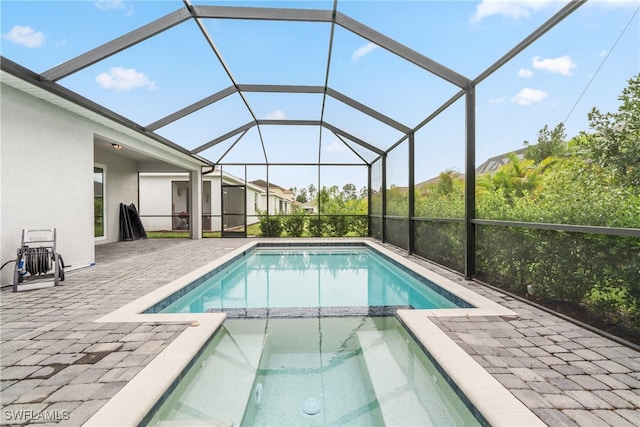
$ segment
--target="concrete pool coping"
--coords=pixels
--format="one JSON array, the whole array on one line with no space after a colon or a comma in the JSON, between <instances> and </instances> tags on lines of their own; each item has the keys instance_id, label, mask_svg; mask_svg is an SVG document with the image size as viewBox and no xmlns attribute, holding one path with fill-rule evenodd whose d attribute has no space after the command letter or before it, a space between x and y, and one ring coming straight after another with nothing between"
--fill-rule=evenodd
<instances>
[{"instance_id":1,"label":"concrete pool coping","mask_svg":"<svg viewBox=\"0 0 640 427\"><path fill-rule=\"evenodd\" d=\"M170 283L100 318L95 322L192 322L190 326L86 422L86 426L138 425L212 335L224 322L226 314L219 313L141 314L147 309L213 269L258 246L259 242L254 241L234 250L210 263L189 273ZM535 425L545 425L539 418L434 324L428 317L457 317L494 316L517 318L516 313L441 276L368 240L353 239L341 241L345 243L360 243L377 251L410 269L471 304L475 308L415 310L399 310L398 315L416 338L450 376L465 395L492 426ZM326 245L324 240L305 240L304 245ZM282 239L278 243L284 245L301 244L297 241Z\"/></svg>"}]
</instances>

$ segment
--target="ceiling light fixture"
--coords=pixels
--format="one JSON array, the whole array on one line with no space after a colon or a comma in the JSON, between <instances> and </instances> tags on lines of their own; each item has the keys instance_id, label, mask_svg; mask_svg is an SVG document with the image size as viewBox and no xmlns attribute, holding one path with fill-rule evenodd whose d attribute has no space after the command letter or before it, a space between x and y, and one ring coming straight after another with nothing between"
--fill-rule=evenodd
<instances>
[{"instance_id":1,"label":"ceiling light fixture","mask_svg":"<svg viewBox=\"0 0 640 427\"><path fill-rule=\"evenodd\" d=\"M112 144L111 144L113 149L117 150L121 150L123 147L119 144L114 144L116 143Z\"/></svg>"}]
</instances>

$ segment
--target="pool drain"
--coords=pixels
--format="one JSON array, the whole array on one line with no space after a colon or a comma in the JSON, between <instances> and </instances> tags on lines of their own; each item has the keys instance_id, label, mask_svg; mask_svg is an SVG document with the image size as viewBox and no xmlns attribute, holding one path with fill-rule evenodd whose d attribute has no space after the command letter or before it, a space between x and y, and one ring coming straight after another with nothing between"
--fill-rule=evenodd
<instances>
[{"instance_id":1,"label":"pool drain","mask_svg":"<svg viewBox=\"0 0 640 427\"><path fill-rule=\"evenodd\" d=\"M322 409L322 404L321 400L315 397L310 397L303 400L300 407L303 412L308 415L315 415L319 413Z\"/></svg>"}]
</instances>

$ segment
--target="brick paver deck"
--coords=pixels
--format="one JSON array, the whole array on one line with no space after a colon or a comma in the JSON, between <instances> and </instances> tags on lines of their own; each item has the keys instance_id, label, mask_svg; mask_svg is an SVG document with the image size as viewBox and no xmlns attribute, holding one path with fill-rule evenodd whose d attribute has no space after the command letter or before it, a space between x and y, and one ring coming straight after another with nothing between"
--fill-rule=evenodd
<instances>
[{"instance_id":1,"label":"brick paver deck","mask_svg":"<svg viewBox=\"0 0 640 427\"><path fill-rule=\"evenodd\" d=\"M1 425L81 425L153 359L187 327L187 323L93 323L100 317L247 243L244 239L171 240L167 239L115 243L97 246L95 266L68 272L64 286L12 294L10 288L2 289L0 307L1 322L0 339L0 385L2 413L0 419ZM640 426L640 353L523 302L462 278L448 271L420 260L413 260L517 312L518 319L504 319L499 317L473 318L433 318L434 322L541 419L550 426Z\"/></svg>"}]
</instances>

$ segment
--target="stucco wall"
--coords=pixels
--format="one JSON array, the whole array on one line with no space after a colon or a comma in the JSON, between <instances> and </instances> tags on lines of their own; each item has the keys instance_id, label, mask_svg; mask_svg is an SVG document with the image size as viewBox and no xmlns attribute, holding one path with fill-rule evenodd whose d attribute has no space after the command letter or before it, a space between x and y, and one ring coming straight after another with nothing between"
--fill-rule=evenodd
<instances>
[{"instance_id":1,"label":"stucco wall","mask_svg":"<svg viewBox=\"0 0 640 427\"><path fill-rule=\"evenodd\" d=\"M30 94L12 87L13 77L0 84L0 259L2 263L15 258L23 228L56 228L58 236L58 252L62 254L66 265L77 269L94 263L95 243L114 242L119 239L119 203L138 203L138 181L137 172L151 165L167 170L200 170L203 162L86 110L78 110L63 100L44 101L52 97L39 89L29 87ZM106 238L96 242L94 238L94 197L93 176L95 163L106 166ZM1 273L0 280L3 285L12 283L13 265L9 264ZM110 143L120 144L127 149L120 152L110 150ZM143 158L145 163L138 164L135 158ZM52 104L60 102L63 107Z\"/></svg>"},{"instance_id":2,"label":"stucco wall","mask_svg":"<svg viewBox=\"0 0 640 427\"><path fill-rule=\"evenodd\" d=\"M139 179L140 191L140 200L139 213L142 215L150 215L150 217L143 217L142 220L144 226L147 231L167 230L172 230L171 205L172 179L165 175L141 175ZM188 179L185 174L184 179ZM152 215L159 215L155 217Z\"/></svg>"},{"instance_id":3,"label":"stucco wall","mask_svg":"<svg viewBox=\"0 0 640 427\"><path fill-rule=\"evenodd\" d=\"M88 265L94 261L93 212L93 130L76 116L52 105L41 101L5 85L1 85L1 107L2 123L0 137L0 167L1 245L0 255L2 263L10 259L15 259L23 228L57 228L58 249L67 264L79 267ZM1 280L3 285L11 283L13 269L11 265L2 270Z\"/></svg>"},{"instance_id":4,"label":"stucco wall","mask_svg":"<svg viewBox=\"0 0 640 427\"><path fill-rule=\"evenodd\" d=\"M106 165L106 192L105 233L106 239L98 239L94 242L97 244L109 242L114 242L119 240L119 220L120 202L126 205L135 204L138 209L138 182L137 165L134 160L121 157L114 151L107 151L97 148L94 151L94 164Z\"/></svg>"},{"instance_id":5,"label":"stucco wall","mask_svg":"<svg viewBox=\"0 0 640 427\"><path fill-rule=\"evenodd\" d=\"M263 211L266 209L265 202L260 192L249 187L247 187L247 225L250 225L259 222L259 219L257 215L258 211L256 209L256 194L257 196L257 204L258 210Z\"/></svg>"},{"instance_id":6,"label":"stucco wall","mask_svg":"<svg viewBox=\"0 0 640 427\"><path fill-rule=\"evenodd\" d=\"M172 230L172 218L163 216L172 215L172 201L176 203L175 209L177 213L186 209L186 193L176 194L171 183L175 181L189 182L189 175L185 173L146 172L141 174L139 179L140 193L139 213L145 217L141 218L146 229L151 231ZM211 213L215 215L220 215L220 184L219 177L213 176L208 176L203 179L209 182L211 191L207 194L203 188L203 198L208 197ZM210 224L213 230L220 231L220 217L213 217Z\"/></svg>"}]
</instances>

